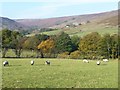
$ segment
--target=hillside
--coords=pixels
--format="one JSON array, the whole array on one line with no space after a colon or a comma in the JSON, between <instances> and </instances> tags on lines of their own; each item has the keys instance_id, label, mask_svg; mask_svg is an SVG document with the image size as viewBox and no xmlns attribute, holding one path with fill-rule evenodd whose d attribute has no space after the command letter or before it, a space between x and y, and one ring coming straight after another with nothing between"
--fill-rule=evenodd
<instances>
[{"instance_id":1,"label":"hillside","mask_svg":"<svg viewBox=\"0 0 120 90\"><path fill-rule=\"evenodd\" d=\"M58 17L54 18L40 19L17 19L13 20L8 18L2 17L0 17L0 19L2 23L0 25L0 29L3 28L7 28L11 30L16 30L21 31L26 34L33 35L37 33L42 33L51 35L56 34L62 31L63 31L69 34L70 35L76 35L83 36L91 32L96 31L102 34L107 33L112 33L110 34L117 33L118 19L118 11L116 10L113 11L105 12L92 14L78 15L72 16ZM49 31L49 29L42 29L44 28L51 28L54 30ZM43 31L44 30L46 31Z\"/></svg>"},{"instance_id":2,"label":"hillside","mask_svg":"<svg viewBox=\"0 0 120 90\"><path fill-rule=\"evenodd\" d=\"M75 16L64 17L56 18L56 23L57 22L60 20L59 24L55 25L57 24L55 23L50 23L53 24L50 28L57 28L57 30L52 31L48 31L42 32L38 30L37 32L32 32L32 34L27 35L29 36L34 35L40 33L51 35L55 35L62 31L63 31L70 35L71 36L75 35L82 36L87 35L89 33L93 32L97 32L101 34L102 35L104 35L106 33L113 34L118 33L118 12L116 11L109 11L111 12L107 12L94 14L83 15ZM45 19L45 21L48 20L52 20L52 19L55 21L55 18L50 19ZM49 21L48 23L45 24L48 25ZM43 19L41 22L44 21ZM32 24L32 19L31 22ZM54 22L52 21L50 21L52 22Z\"/></svg>"},{"instance_id":3,"label":"hillside","mask_svg":"<svg viewBox=\"0 0 120 90\"><path fill-rule=\"evenodd\" d=\"M8 28L10 30L23 30L28 28L24 25L13 20L8 18L2 17L0 17L0 30L6 28Z\"/></svg>"},{"instance_id":4,"label":"hillside","mask_svg":"<svg viewBox=\"0 0 120 90\"><path fill-rule=\"evenodd\" d=\"M119 20L118 22L118 16L116 15L114 16L112 16L98 22L98 24L102 23L114 26L118 25Z\"/></svg>"},{"instance_id":5,"label":"hillside","mask_svg":"<svg viewBox=\"0 0 120 90\"><path fill-rule=\"evenodd\" d=\"M55 18L41 19L17 19L16 22L18 22L27 26L34 27L32 26L40 28L51 27L60 27L64 26L68 24L75 23L86 23L87 21L94 22L94 21L99 22L105 19L108 19L112 17L116 17L117 15L117 10L114 10L114 11L99 13L93 14L79 15L73 16L59 17Z\"/></svg>"}]
</instances>

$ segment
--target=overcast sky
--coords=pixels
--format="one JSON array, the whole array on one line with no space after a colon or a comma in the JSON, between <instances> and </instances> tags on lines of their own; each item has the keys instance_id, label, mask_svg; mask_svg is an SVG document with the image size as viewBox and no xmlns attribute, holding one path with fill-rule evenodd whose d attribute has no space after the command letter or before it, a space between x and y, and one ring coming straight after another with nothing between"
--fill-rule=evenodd
<instances>
[{"instance_id":1,"label":"overcast sky","mask_svg":"<svg viewBox=\"0 0 120 90\"><path fill-rule=\"evenodd\" d=\"M70 1L66 0L58 0L60 1L54 0L49 1L45 0L47 1L39 0L29 0L29 2L26 0L21 0L21 2L19 1L20 2L16 2L13 0L9 0L9 2L6 0L2 1L0 1L1 2L0 5L1 6L0 9L0 16L5 17L7 17L13 19L23 19L28 18L26 19L33 18L41 18L39 19L44 18L58 17L67 16L76 15L89 14L103 12L107 11L116 10L118 9L118 0L68 0ZM24 2L25 1L27 2Z\"/></svg>"}]
</instances>

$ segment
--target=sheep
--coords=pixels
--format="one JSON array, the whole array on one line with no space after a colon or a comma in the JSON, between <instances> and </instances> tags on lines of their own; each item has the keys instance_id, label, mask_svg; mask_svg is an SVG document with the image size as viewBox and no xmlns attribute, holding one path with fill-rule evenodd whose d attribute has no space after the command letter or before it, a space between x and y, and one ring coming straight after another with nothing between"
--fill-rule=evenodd
<instances>
[{"instance_id":1,"label":"sheep","mask_svg":"<svg viewBox=\"0 0 120 90\"><path fill-rule=\"evenodd\" d=\"M89 63L89 61L85 59L82 61L85 63Z\"/></svg>"},{"instance_id":2,"label":"sheep","mask_svg":"<svg viewBox=\"0 0 120 90\"><path fill-rule=\"evenodd\" d=\"M33 59L31 62L31 65L35 64L34 63Z\"/></svg>"},{"instance_id":3,"label":"sheep","mask_svg":"<svg viewBox=\"0 0 120 90\"><path fill-rule=\"evenodd\" d=\"M103 59L103 62L108 62L108 59Z\"/></svg>"},{"instance_id":4,"label":"sheep","mask_svg":"<svg viewBox=\"0 0 120 90\"><path fill-rule=\"evenodd\" d=\"M46 66L47 65L50 65L50 61L45 61Z\"/></svg>"},{"instance_id":5,"label":"sheep","mask_svg":"<svg viewBox=\"0 0 120 90\"><path fill-rule=\"evenodd\" d=\"M8 61L4 61L3 64L4 66L9 65Z\"/></svg>"},{"instance_id":6,"label":"sheep","mask_svg":"<svg viewBox=\"0 0 120 90\"><path fill-rule=\"evenodd\" d=\"M97 65L100 65L101 62L99 61L97 61Z\"/></svg>"}]
</instances>

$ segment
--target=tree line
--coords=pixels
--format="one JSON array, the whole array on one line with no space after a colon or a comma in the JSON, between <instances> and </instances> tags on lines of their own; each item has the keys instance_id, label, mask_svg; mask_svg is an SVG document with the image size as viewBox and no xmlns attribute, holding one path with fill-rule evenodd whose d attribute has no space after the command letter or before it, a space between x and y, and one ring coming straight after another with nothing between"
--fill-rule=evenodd
<instances>
[{"instance_id":1,"label":"tree line","mask_svg":"<svg viewBox=\"0 0 120 90\"><path fill-rule=\"evenodd\" d=\"M57 35L53 35L49 36L44 34L37 34L33 36L28 37L16 31L11 31L7 29L5 29L1 31L2 33L2 43L1 47L2 51L2 57L6 57L6 53L7 53L9 49L12 49L16 56L17 57L21 57L21 53L26 50L30 50L31 52L35 52L36 54L36 55L32 57L43 58L45 57L50 58L52 57L57 58L72 58L76 59L83 58L95 59L106 58L113 58L115 59L119 57L120 53L118 48L120 47L119 40L120 42L120 39L118 39L118 34L112 34L114 35L106 34L102 36L98 33L97 32L93 32L82 37L79 37L75 35L70 37L69 35L63 32L61 32Z\"/></svg>"}]
</instances>

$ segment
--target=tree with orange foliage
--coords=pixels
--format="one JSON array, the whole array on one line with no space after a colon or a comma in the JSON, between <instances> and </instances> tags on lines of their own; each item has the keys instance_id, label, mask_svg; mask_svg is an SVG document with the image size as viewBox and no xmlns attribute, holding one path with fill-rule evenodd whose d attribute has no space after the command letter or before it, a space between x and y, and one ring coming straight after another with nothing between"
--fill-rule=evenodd
<instances>
[{"instance_id":1,"label":"tree with orange foliage","mask_svg":"<svg viewBox=\"0 0 120 90\"><path fill-rule=\"evenodd\" d=\"M41 42L37 47L40 51L42 59L44 57L43 53L49 53L49 55L51 55L53 48L54 50L55 45L54 41L50 38L46 40Z\"/></svg>"}]
</instances>

